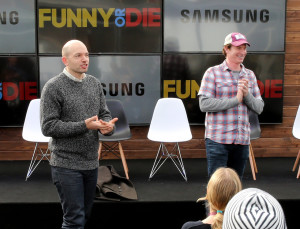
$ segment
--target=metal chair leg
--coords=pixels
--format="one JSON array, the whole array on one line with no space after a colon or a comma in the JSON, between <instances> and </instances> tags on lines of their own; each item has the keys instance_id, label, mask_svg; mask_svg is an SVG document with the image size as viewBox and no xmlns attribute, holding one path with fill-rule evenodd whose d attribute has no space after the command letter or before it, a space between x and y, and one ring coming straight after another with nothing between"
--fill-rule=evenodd
<instances>
[{"instance_id":1,"label":"metal chair leg","mask_svg":"<svg viewBox=\"0 0 300 229\"><path fill-rule=\"evenodd\" d=\"M186 171L185 170L180 150L178 143L176 143L171 152L168 152L168 150L164 144L165 143L161 143L159 148L153 165L150 173L149 180L152 178L165 162L168 158L170 158L176 167L180 174L181 174L185 181L187 181Z\"/></svg>"},{"instance_id":2,"label":"metal chair leg","mask_svg":"<svg viewBox=\"0 0 300 229\"><path fill-rule=\"evenodd\" d=\"M27 180L32 174L37 167L44 158L45 158L49 161L50 160L49 157L50 155L48 147L45 153L40 146L39 148L38 146L40 144L36 142L35 147L32 157L27 173L25 181L26 180L27 182ZM40 156L40 159L37 158Z\"/></svg>"}]
</instances>

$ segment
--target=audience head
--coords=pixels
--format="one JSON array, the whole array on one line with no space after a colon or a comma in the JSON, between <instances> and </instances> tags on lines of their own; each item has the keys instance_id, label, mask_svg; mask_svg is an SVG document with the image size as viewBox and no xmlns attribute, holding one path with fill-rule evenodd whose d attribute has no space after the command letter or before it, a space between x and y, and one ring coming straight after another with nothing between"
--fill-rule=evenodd
<instances>
[{"instance_id":1,"label":"audience head","mask_svg":"<svg viewBox=\"0 0 300 229\"><path fill-rule=\"evenodd\" d=\"M287 229L284 213L281 206L277 200L272 196L268 193L259 189L255 188L248 188L236 194L230 201L227 206L225 210L223 222L223 229L230 229L234 228L243 229Z\"/></svg>"},{"instance_id":2,"label":"audience head","mask_svg":"<svg viewBox=\"0 0 300 229\"><path fill-rule=\"evenodd\" d=\"M214 218L214 223L212 224L212 228L222 228L222 224L224 211L227 204L232 197L242 189L242 185L239 177L237 173L233 169L229 168L223 168L223 167L216 170L212 175L208 183L207 188L207 192L206 197L198 199L197 202L203 200L207 200L210 210L217 213Z\"/></svg>"}]
</instances>

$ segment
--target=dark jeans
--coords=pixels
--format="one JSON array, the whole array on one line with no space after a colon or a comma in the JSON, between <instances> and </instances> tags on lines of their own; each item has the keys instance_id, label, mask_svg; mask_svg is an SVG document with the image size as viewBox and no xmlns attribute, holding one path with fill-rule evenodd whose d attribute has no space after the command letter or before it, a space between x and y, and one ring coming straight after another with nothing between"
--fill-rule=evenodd
<instances>
[{"instance_id":1,"label":"dark jeans","mask_svg":"<svg viewBox=\"0 0 300 229\"><path fill-rule=\"evenodd\" d=\"M51 169L53 182L56 186L60 199L62 207L63 213L63 220L62 227L63 229L70 228L83 229L89 216L90 216L96 190L97 177L98 173L98 168L91 170L74 170L51 166Z\"/></svg>"},{"instance_id":2,"label":"dark jeans","mask_svg":"<svg viewBox=\"0 0 300 229\"><path fill-rule=\"evenodd\" d=\"M242 179L244 172L245 166L249 156L249 145L222 144L213 141L207 138L205 141L206 141L206 152L207 158L208 174L209 178L214 172L217 168L222 167L228 167L233 169L237 172L241 179Z\"/></svg>"}]
</instances>

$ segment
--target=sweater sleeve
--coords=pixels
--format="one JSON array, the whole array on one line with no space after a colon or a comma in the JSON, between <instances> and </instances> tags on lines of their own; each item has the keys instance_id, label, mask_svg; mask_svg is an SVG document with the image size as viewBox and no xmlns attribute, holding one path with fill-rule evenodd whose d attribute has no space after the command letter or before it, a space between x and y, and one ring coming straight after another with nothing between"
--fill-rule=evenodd
<instances>
[{"instance_id":1,"label":"sweater sleeve","mask_svg":"<svg viewBox=\"0 0 300 229\"><path fill-rule=\"evenodd\" d=\"M214 98L210 98L203 95L199 97L199 102L200 110L203 112L217 112L227 110L234 107L238 105L239 103L238 99L236 97L230 98L224 98L220 99Z\"/></svg>"},{"instance_id":2,"label":"sweater sleeve","mask_svg":"<svg viewBox=\"0 0 300 229\"><path fill-rule=\"evenodd\" d=\"M245 104L252 110L258 114L261 114L263 110L264 106L264 101L260 98L262 97L256 98L250 93L248 93L248 94L244 99Z\"/></svg>"},{"instance_id":3,"label":"sweater sleeve","mask_svg":"<svg viewBox=\"0 0 300 229\"><path fill-rule=\"evenodd\" d=\"M60 119L61 109L61 104L62 102L59 97L60 93L52 83L45 85L41 95L41 123L42 133L46 136L57 138L66 138L76 136L84 133L88 131L84 120L76 122L65 122Z\"/></svg>"}]
</instances>

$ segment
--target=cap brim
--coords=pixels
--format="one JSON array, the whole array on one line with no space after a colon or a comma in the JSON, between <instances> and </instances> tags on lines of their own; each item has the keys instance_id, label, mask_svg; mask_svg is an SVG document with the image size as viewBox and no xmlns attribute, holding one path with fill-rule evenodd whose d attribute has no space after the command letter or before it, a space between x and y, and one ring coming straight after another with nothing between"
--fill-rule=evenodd
<instances>
[{"instance_id":1,"label":"cap brim","mask_svg":"<svg viewBox=\"0 0 300 229\"><path fill-rule=\"evenodd\" d=\"M244 40L240 40L242 41L237 41L230 43L234 46L239 46L245 44L249 46L251 45L246 41Z\"/></svg>"}]
</instances>

